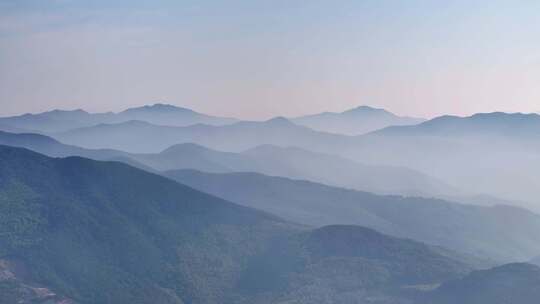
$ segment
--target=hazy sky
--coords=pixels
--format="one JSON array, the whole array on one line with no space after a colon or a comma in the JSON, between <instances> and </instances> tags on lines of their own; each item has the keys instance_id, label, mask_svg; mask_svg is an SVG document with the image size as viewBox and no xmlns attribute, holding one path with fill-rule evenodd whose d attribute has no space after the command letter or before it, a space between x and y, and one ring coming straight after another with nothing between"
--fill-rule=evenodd
<instances>
[{"instance_id":1,"label":"hazy sky","mask_svg":"<svg viewBox=\"0 0 540 304\"><path fill-rule=\"evenodd\" d=\"M364 104L386 108L400 114L430 117L444 113L464 115L497 110L531 112L540 110L540 1L473 1L360 1L294 1L234 1L154 1L0 0L0 115L42 111L54 108L72 109L83 108L92 111L113 111L149 103L164 102L192 108L206 113L255 119L262 119L277 115L297 115L322 111L338 111Z\"/></svg>"}]
</instances>

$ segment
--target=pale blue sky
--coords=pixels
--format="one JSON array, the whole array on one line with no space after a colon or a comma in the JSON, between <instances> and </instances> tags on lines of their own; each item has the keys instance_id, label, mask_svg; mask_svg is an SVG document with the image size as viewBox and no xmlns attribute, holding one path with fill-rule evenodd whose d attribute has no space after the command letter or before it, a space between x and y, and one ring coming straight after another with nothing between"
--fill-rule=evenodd
<instances>
[{"instance_id":1,"label":"pale blue sky","mask_svg":"<svg viewBox=\"0 0 540 304\"><path fill-rule=\"evenodd\" d=\"M279 1L150 1L0 0L0 116L58 108L68 109L83 108L92 111L116 110L149 103L164 102L192 108L207 113L253 119L262 119L277 115L291 116L324 111L338 111L364 104L386 108L400 114L428 117L444 114L465 115L496 110L531 112L540 110L540 1Z\"/></svg>"}]
</instances>

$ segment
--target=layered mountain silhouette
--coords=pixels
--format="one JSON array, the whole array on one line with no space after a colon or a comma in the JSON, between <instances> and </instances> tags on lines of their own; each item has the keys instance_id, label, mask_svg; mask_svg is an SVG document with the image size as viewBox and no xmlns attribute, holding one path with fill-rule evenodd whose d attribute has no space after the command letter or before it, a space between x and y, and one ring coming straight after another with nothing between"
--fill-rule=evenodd
<instances>
[{"instance_id":1,"label":"layered mountain silhouette","mask_svg":"<svg viewBox=\"0 0 540 304\"><path fill-rule=\"evenodd\" d=\"M405 117L401 117L382 109L375 108L367 106L360 106L340 113L330 112L325 112L317 114L298 117L291 120L300 125L306 126L315 130L333 133L351 135L358 135L370 132L392 126L401 126L418 124L426 120L419 118Z\"/></svg>"},{"instance_id":2,"label":"layered mountain silhouette","mask_svg":"<svg viewBox=\"0 0 540 304\"><path fill-rule=\"evenodd\" d=\"M352 226L331 226L310 230L283 221L265 213L237 205L193 189L162 177L115 162L102 162L76 157L54 159L20 148L0 146L0 258L3 271L0 281L3 299L22 300L18 286L33 286L54 294L55 300L83 303L310 303L321 296L335 303L344 303L348 299L365 300L375 298L388 299L380 303L393 303L404 301L399 295L404 286L436 284L463 276L475 266L450 251L409 240L389 237L367 228Z\"/></svg>"},{"instance_id":3,"label":"layered mountain silhouette","mask_svg":"<svg viewBox=\"0 0 540 304\"><path fill-rule=\"evenodd\" d=\"M238 152L266 144L270 144L285 147L294 146L307 150L342 156L365 164L407 167L439 179L452 186L474 194L487 194L511 201L524 201L526 207L540 209L534 206L540 184L540 180L534 173L538 171L538 153L539 115L535 114L480 113L469 117L443 116L413 126L393 126L361 136L354 137L315 131L295 124L283 117L264 122L242 122L225 126L195 125L184 127L159 126L148 122L147 116L138 113L160 113L191 112L164 105L157 105L127 110L124 119L143 119L138 121L111 122L53 134L58 140L87 148L107 148L134 152L157 153L177 143L196 143L213 149ZM369 108L361 107L346 113L367 112L381 112ZM66 113L59 111L44 113L54 117L64 117ZM12 126L33 129L39 127L40 132L47 128L37 125ZM77 121L84 121L82 111L76 111ZM6 118L0 124L6 125Z\"/></svg>"},{"instance_id":4,"label":"layered mountain silhouette","mask_svg":"<svg viewBox=\"0 0 540 304\"><path fill-rule=\"evenodd\" d=\"M240 153L224 152L213 150L191 143L174 145L159 153L149 154L129 153L117 150L107 149L87 149L61 143L52 138L43 135L33 134L13 134L5 132L0 132L0 144L27 148L46 155L55 157L80 156L98 160L111 160L120 161L148 171L164 171L178 169L193 169L201 171L218 173L235 172L257 172L273 175L312 180L332 185L379 193L407 194L441 196L460 193L442 182L418 172L405 168L382 166L369 166L336 156L312 152L298 148L284 148L268 145L260 146Z\"/></svg>"},{"instance_id":5,"label":"layered mountain silhouette","mask_svg":"<svg viewBox=\"0 0 540 304\"><path fill-rule=\"evenodd\" d=\"M358 138L354 148L342 154L353 158L359 154L365 163L381 163L412 168L441 179L454 186L471 193L486 193L507 199L531 202L527 207L539 209L534 206L539 193L540 179L537 173L540 169L538 139L540 135L540 115L528 114L485 113L462 118L449 116L437 118L415 126L390 127Z\"/></svg>"},{"instance_id":6,"label":"layered mountain silhouette","mask_svg":"<svg viewBox=\"0 0 540 304\"><path fill-rule=\"evenodd\" d=\"M56 110L35 114L26 114L18 116L0 118L0 124L3 125L28 131L37 132L52 133L66 131L71 129L91 126L104 123L120 123L132 120L140 120L159 125L184 126L200 123L212 125L222 125L232 123L236 121L235 119L218 117L202 114L189 109L160 103L152 105L132 108L116 113L111 112L103 113L89 113L81 109L69 111L63 110ZM4 131L10 131L7 127Z\"/></svg>"},{"instance_id":7,"label":"layered mountain silhouette","mask_svg":"<svg viewBox=\"0 0 540 304\"><path fill-rule=\"evenodd\" d=\"M218 173L237 172L254 172L300 179L305 179L337 186L372 192L434 197L471 204L488 206L497 205L511 205L526 206L526 203L501 199L490 195L471 195L447 185L438 180L413 170L393 166L365 165L340 157L312 152L298 148L290 147L284 148L268 145L261 146L239 153L224 152L213 150L191 143L175 145L159 153L149 154L138 154L109 149L87 149L61 143L47 136L35 134L14 134L0 131L0 144L22 147L53 157L80 156L98 160L109 160L120 161L148 171L155 172L178 169L193 169L201 171Z\"/></svg>"},{"instance_id":8,"label":"layered mountain silhouette","mask_svg":"<svg viewBox=\"0 0 540 304\"><path fill-rule=\"evenodd\" d=\"M50 137L44 135L29 133L23 133L17 134L0 131L0 145L4 145L25 148L52 157L59 157L78 156L96 160L113 161L119 161L150 172L155 171L154 169L136 161L129 153L121 151L109 149L86 149L71 145L65 145Z\"/></svg>"},{"instance_id":9,"label":"layered mountain silhouette","mask_svg":"<svg viewBox=\"0 0 540 304\"><path fill-rule=\"evenodd\" d=\"M408 197L380 196L321 185L314 183L248 173L211 175L200 172L182 170L167 172L169 176L198 189L252 207L271 212L292 221L313 226L332 224L357 224L371 227L390 234L412 238L502 260L525 260L537 254L540 250L535 244L540 243L533 232L537 230L538 216L519 209L501 206L490 208L447 203L439 200ZM54 157L81 156L98 160L120 161L145 170L158 173L169 168L196 169L201 171L226 173L238 171L260 172L300 179L324 180L325 172L330 176L346 176L356 174L357 188L370 188L375 192L376 180L381 185L388 185L395 175L402 176L404 185L410 183L421 189L430 185L414 182L414 175L403 175L399 169L380 171L388 175L375 174L378 168L367 170L362 166L350 161L337 159L325 155L321 156L296 149L265 146L245 152L250 155L214 151L194 144L185 144L174 146L158 154L133 154L112 150L93 150L65 145L43 135L0 133L0 144L23 147ZM501 229L498 223L505 215L514 222L510 228ZM269 157L256 157L261 151L267 151ZM289 150L298 154L296 158L287 157ZM462 222L467 223L456 229Z\"/></svg>"},{"instance_id":10,"label":"layered mountain silhouette","mask_svg":"<svg viewBox=\"0 0 540 304\"><path fill-rule=\"evenodd\" d=\"M535 303L538 298L535 286L540 282L538 264L540 216L524 209L507 206L475 206L410 195L462 198L460 189L492 202L502 202L491 197L532 202L538 197L540 115L529 114L486 113L465 117L444 116L424 122L396 123L377 131L361 131L360 117L381 111L362 107L345 114L325 115L306 123L279 117L265 122L238 122L197 113L190 110L161 104L112 113L91 114L83 111L57 111L0 119L0 145L0 159L0 303L246 303L378 303L382 304L511 303ZM410 196L375 195L357 189L383 193L402 193ZM493 264L527 260L532 264L508 264L491 268ZM56 158L15 147L24 147ZM29 132L51 134L54 138Z\"/></svg>"},{"instance_id":11,"label":"layered mountain silhouette","mask_svg":"<svg viewBox=\"0 0 540 304\"><path fill-rule=\"evenodd\" d=\"M516 113L492 112L494 113L480 113L467 117L450 116L450 115L438 117L429 121L416 125L403 127L391 126L375 132L375 133L389 135L402 135L447 136L461 136L465 137L478 135L485 136L491 135L496 136L507 136L513 138L520 138L519 135L526 136L532 135L536 136L540 135L540 115L533 113L530 114Z\"/></svg>"},{"instance_id":12,"label":"layered mountain silhouette","mask_svg":"<svg viewBox=\"0 0 540 304\"><path fill-rule=\"evenodd\" d=\"M52 133L66 131L71 129L91 126L104 123L112 124L135 120L143 121L158 125L179 126L186 126L196 124L221 125L229 124L239 121L235 119L219 117L199 113L187 108L179 107L167 104L159 103L155 104L132 108L116 113L111 112L101 113L90 113L81 109L73 110L56 110L35 114L27 114L16 116L0 118L0 123L3 131L11 131L18 129L22 131L47 132ZM366 106L361 106L339 113L327 112L293 118L291 120L300 125L306 126L318 131L350 135L357 135L377 130L389 126L410 125L417 124L424 121L424 119L398 116L383 109L379 109Z\"/></svg>"},{"instance_id":13,"label":"layered mountain silhouette","mask_svg":"<svg viewBox=\"0 0 540 304\"><path fill-rule=\"evenodd\" d=\"M540 252L540 237L537 232L540 227L540 216L524 209L507 206L496 206L490 207L467 205L440 200L415 197L384 196L332 187L310 182L277 177L272 177L254 173L211 174L189 170L168 171L166 175L193 188L254 208L266 211L295 222L313 226L320 226L332 224L355 224L369 227L388 234L420 240L432 244L443 246L474 255L501 261L521 261L528 260Z\"/></svg>"},{"instance_id":14,"label":"layered mountain silhouette","mask_svg":"<svg viewBox=\"0 0 540 304\"><path fill-rule=\"evenodd\" d=\"M52 134L55 138L68 144L95 149L114 149L137 153L158 153L173 145L181 143L195 143L215 150L240 152L267 144L284 147L296 147L313 152L336 155L367 165L408 168L424 174L471 195L484 194L513 202L521 202L520 206L540 211L536 199L540 193L540 179L536 173L540 170L537 126L540 116L535 114L484 113L468 117L441 117L413 126L391 127L360 136L348 136L317 131L295 124L284 118L278 118L263 122L241 122L224 126L194 125L186 127L159 126L140 121L131 121L118 124L104 124Z\"/></svg>"},{"instance_id":15,"label":"layered mountain silhouette","mask_svg":"<svg viewBox=\"0 0 540 304\"><path fill-rule=\"evenodd\" d=\"M175 126L186 126L195 124L224 125L233 123L237 121L236 119L213 116L196 112L190 109L166 104L156 104L149 106L145 106L134 108L130 108L115 115L120 118L116 118L123 121L138 120L145 121L153 124Z\"/></svg>"},{"instance_id":16,"label":"layered mountain silhouette","mask_svg":"<svg viewBox=\"0 0 540 304\"><path fill-rule=\"evenodd\" d=\"M148 153L161 151L175 144L182 143L195 143L215 149L226 151L241 151L264 144L271 144L283 146L318 147L323 148L328 144L342 142L346 136L315 131L295 124L285 118L279 117L267 121L259 122L240 122L223 126L213 126L200 124L184 127L160 126L141 121L130 121L118 124L102 124L90 127L75 129L65 132L51 135L63 142L87 148L111 148L131 152Z\"/></svg>"},{"instance_id":17,"label":"layered mountain silhouette","mask_svg":"<svg viewBox=\"0 0 540 304\"><path fill-rule=\"evenodd\" d=\"M449 194L459 195L460 191L447 185L443 182L420 172L404 167L377 165L367 165L341 157L329 154L313 152L301 148L291 147L281 147L269 145L264 145L242 152L242 154L256 161L260 169L243 171L253 171L271 175L281 176L299 179L305 179L335 186L380 193L435 196Z\"/></svg>"},{"instance_id":18,"label":"layered mountain silhouette","mask_svg":"<svg viewBox=\"0 0 540 304\"><path fill-rule=\"evenodd\" d=\"M178 144L156 154L132 154L131 157L137 162L161 171L177 169L193 169L201 171L218 173L235 172L257 172L272 175L311 180L327 184L373 192L387 193L441 195L460 192L446 185L442 182L416 171L405 168L384 166L374 166L364 165L341 157L308 151L300 148L265 145L250 149L240 153L222 152L210 149L194 144Z\"/></svg>"}]
</instances>

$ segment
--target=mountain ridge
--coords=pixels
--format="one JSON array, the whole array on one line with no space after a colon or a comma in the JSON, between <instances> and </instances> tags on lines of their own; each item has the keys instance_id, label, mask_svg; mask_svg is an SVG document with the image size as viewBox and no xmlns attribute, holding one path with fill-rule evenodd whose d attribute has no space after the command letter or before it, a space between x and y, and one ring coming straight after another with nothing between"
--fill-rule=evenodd
<instances>
[{"instance_id":1,"label":"mountain ridge","mask_svg":"<svg viewBox=\"0 0 540 304\"><path fill-rule=\"evenodd\" d=\"M386 110L367 106L359 106L340 112L325 112L291 118L295 123L309 127L315 130L347 135L353 136L367 133L393 125L408 125L422 123L424 119L402 116L398 116Z\"/></svg>"},{"instance_id":2,"label":"mountain ridge","mask_svg":"<svg viewBox=\"0 0 540 304\"><path fill-rule=\"evenodd\" d=\"M284 118L279 118L266 121L243 121L221 126L214 126L202 124L196 124L188 126L162 126L151 124L147 125L143 128L138 125L137 133L131 132L125 125L113 124L97 128L93 126L57 133L51 135L63 142L89 148L111 148L129 152L148 153L157 152L177 143L192 142L223 151L241 151L262 144L293 145L297 142L318 146L322 145L321 138L326 142L335 142L340 141L347 136L315 131L306 127L295 124ZM149 142L145 144L139 141L142 136ZM283 137L285 133L289 137Z\"/></svg>"},{"instance_id":3,"label":"mountain ridge","mask_svg":"<svg viewBox=\"0 0 540 304\"><path fill-rule=\"evenodd\" d=\"M219 196L253 208L264 210L291 221L315 227L334 224L351 224L365 226L390 235L414 239L482 257L487 257L504 262L528 260L540 252L540 238L534 231L540 228L540 216L525 209L508 206L494 206L490 207L469 205L431 198L407 197L392 195L381 195L329 186L308 181L251 173L205 173L193 170L175 170L164 173L169 177L199 190ZM500 226L500 221L504 221L510 226L505 228Z\"/></svg>"},{"instance_id":4,"label":"mountain ridge","mask_svg":"<svg viewBox=\"0 0 540 304\"><path fill-rule=\"evenodd\" d=\"M223 125L233 123L237 121L236 119L213 116L200 113L190 109L162 103L156 103L156 104L130 108L117 112L91 113L81 109L71 110L60 110L58 109L34 114L28 113L16 116L4 117L0 117L0 124L27 130L37 130L44 133L54 133L101 124L113 124L133 120L140 120L159 125L185 126L199 123L203 123L213 125Z\"/></svg>"},{"instance_id":5,"label":"mountain ridge","mask_svg":"<svg viewBox=\"0 0 540 304\"><path fill-rule=\"evenodd\" d=\"M478 113L465 117L449 115L440 116L416 125L410 126L391 126L384 129L372 132L372 134L388 134L390 135L394 133L398 135L402 132L410 132L412 135L417 134L437 134L441 132L460 132L455 134L461 134L467 132L491 131L492 132L504 132L502 134L510 128L517 129L523 131L525 127L535 127L534 133L538 134L540 127L540 115L535 113L521 113L492 112L488 113ZM443 133L439 135L453 134L451 133Z\"/></svg>"}]
</instances>

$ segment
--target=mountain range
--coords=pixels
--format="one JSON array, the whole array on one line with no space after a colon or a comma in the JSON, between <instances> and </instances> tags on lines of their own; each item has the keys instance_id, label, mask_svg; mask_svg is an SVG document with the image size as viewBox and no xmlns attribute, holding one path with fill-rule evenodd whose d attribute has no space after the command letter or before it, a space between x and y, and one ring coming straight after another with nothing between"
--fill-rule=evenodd
<instances>
[{"instance_id":1,"label":"mountain range","mask_svg":"<svg viewBox=\"0 0 540 304\"><path fill-rule=\"evenodd\" d=\"M173 146L157 154L132 154L132 159L140 163L161 171L180 169L193 169L201 171L217 173L238 172L257 172L271 175L310 180L337 186L380 193L442 195L460 192L446 185L442 182L416 171L405 168L398 167L366 165L334 155L313 152L299 148L268 145L263 145L238 153L216 151L194 144L188 143Z\"/></svg>"},{"instance_id":2,"label":"mountain range","mask_svg":"<svg viewBox=\"0 0 540 304\"><path fill-rule=\"evenodd\" d=\"M442 180L451 185L470 193L485 193L506 199L528 202L524 206L538 210L537 199L540 187L540 179L537 173L540 168L538 139L540 135L540 115L532 114L508 113L490 113L478 114L468 117L457 117L447 116L434 119L415 126L390 127L358 138L354 148L342 153L343 156L350 157L361 156L362 162L400 166L406 166Z\"/></svg>"},{"instance_id":3,"label":"mountain range","mask_svg":"<svg viewBox=\"0 0 540 304\"><path fill-rule=\"evenodd\" d=\"M71 111L61 110L56 110L35 114L26 114L18 116L0 118L0 124L14 128L27 132L52 133L67 131L71 129L94 126L94 125L108 123L120 123L135 120L139 120L158 125L185 126L200 123L212 125L221 125L233 123L237 119L217 117L199 113L190 109L164 104L157 104L127 109L117 113L110 112L102 113L90 113L80 109ZM10 131L6 129L3 131Z\"/></svg>"},{"instance_id":4,"label":"mountain range","mask_svg":"<svg viewBox=\"0 0 540 304\"><path fill-rule=\"evenodd\" d=\"M540 177L536 174L540 168L538 137L540 133L540 116L535 114L484 113L466 117L439 117L414 126L396 126L358 136L350 136L316 131L296 124L284 118L278 118L263 122L241 122L224 126L197 125L186 127L163 127L141 122L130 122L121 124L103 125L69 131L52 135L63 142L89 148L111 148L133 152L157 153L177 143L196 143L212 149L234 152L240 152L266 144L287 147L293 146L314 152L337 155L368 165L380 165L409 168L440 180L450 186L472 194L486 194L511 201L523 201L522 206L540 211L536 201L540 193Z\"/></svg>"},{"instance_id":5,"label":"mountain range","mask_svg":"<svg viewBox=\"0 0 540 304\"><path fill-rule=\"evenodd\" d=\"M503 262L518 261L528 261L540 252L540 237L536 232L540 227L540 216L524 209L508 206L475 206L435 199L417 197L385 196L333 187L306 181L248 173L211 174L190 170L167 171L166 176L191 187L238 203L248 207L263 210L294 222L316 227L333 224L352 224L366 226L391 235L419 240L424 242L449 248L472 255Z\"/></svg>"},{"instance_id":6,"label":"mountain range","mask_svg":"<svg viewBox=\"0 0 540 304\"><path fill-rule=\"evenodd\" d=\"M517 208L499 206L495 207L481 207L450 203L435 199L425 199L417 197L381 196L318 184L311 182L281 178L285 176L298 179L321 180L329 184L338 184L339 179L331 180L333 176L341 177L344 183L350 180L356 181L356 188L375 192L385 185L387 193L392 182L399 186L399 177L405 179L400 185L410 183L426 193L431 184L418 182L407 170L392 167L386 170L376 167L362 166L354 162L293 148L282 148L271 146L264 146L240 154L215 151L193 144L176 145L158 154L133 154L112 150L93 150L65 145L43 135L0 133L0 144L23 147L54 157L79 156L100 160L119 161L158 174L162 171L172 169L194 169L213 173L250 172L260 172L277 176L273 177L253 173L211 174L186 170L166 172L166 175L195 188L252 207L270 212L292 221L312 226L319 226L327 224L356 224L370 227L389 234L412 238L481 256L508 261L524 261L540 252L539 239L529 232L538 230L538 216ZM501 229L497 222L510 215L513 223L511 229ZM464 197L459 201L469 201ZM455 230L451 235L448 230Z\"/></svg>"},{"instance_id":7,"label":"mountain range","mask_svg":"<svg viewBox=\"0 0 540 304\"><path fill-rule=\"evenodd\" d=\"M536 301L538 296L536 286L540 280L540 268L529 264L510 264L481 270L482 261L449 250L406 239L387 236L371 229L352 225L331 225L313 229L291 223L260 211L240 206L156 175L116 162L100 162L78 157L51 158L20 148L0 146L0 303L106 304L111 303L251 303L260 304L281 303L344 303L419 304L472 303L477 304L510 303L528 304Z\"/></svg>"},{"instance_id":8,"label":"mountain range","mask_svg":"<svg viewBox=\"0 0 540 304\"><path fill-rule=\"evenodd\" d=\"M329 154L349 159L365 165L407 168L431 177L450 187L471 195L485 195L502 199L536 211L540 211L537 201L540 187L540 179L536 173L540 168L539 149L537 137L540 133L540 115L530 114L493 112L476 114L468 117L442 116L415 125L403 126L393 126L358 136L352 136L316 131L284 118L277 118L262 122L238 122L225 125L214 125L198 124L186 126L166 126L153 124L147 121L131 120L120 122L104 123L56 132L44 132L48 127L39 125L8 125L9 121L18 121L21 117L1 119L0 125L9 131L20 132L20 127L41 128L36 132L49 134L65 143L93 149L113 149L136 153L158 153L174 145L182 143L194 143L219 151L240 152L267 144L284 147L296 147L313 152ZM175 113L182 110L166 105L155 105L126 111L152 113L154 108L158 111ZM55 114L61 118L64 112L58 110L28 117L34 118ZM130 113L129 118L145 118Z\"/></svg>"},{"instance_id":9,"label":"mountain range","mask_svg":"<svg viewBox=\"0 0 540 304\"><path fill-rule=\"evenodd\" d=\"M514 113L494 112L492 113L480 113L467 117L461 117L448 115L435 118L420 124L403 127L392 126L375 131L375 133L389 135L399 135L403 136L408 135L439 136L459 136L464 137L481 135L489 138L489 135L498 136L507 136L510 138L521 138L521 136L536 136L540 135L540 115L535 113L526 114L522 113Z\"/></svg>"},{"instance_id":10,"label":"mountain range","mask_svg":"<svg viewBox=\"0 0 540 304\"><path fill-rule=\"evenodd\" d=\"M326 112L293 118L291 119L294 123L308 127L315 130L338 134L353 135L358 135L370 132L392 126L398 126L415 125L425 121L425 119L409 117L401 117L385 110L366 106L360 106L340 113L330 112Z\"/></svg>"},{"instance_id":11,"label":"mountain range","mask_svg":"<svg viewBox=\"0 0 540 304\"><path fill-rule=\"evenodd\" d=\"M0 118L0 304L189 303L289 304L294 303L463 304L536 303L538 298L540 239L540 215L534 213L540 186L539 115L515 113L480 113L468 117L444 116L425 121L397 116L380 109L361 107L341 113L329 113L288 119L279 117L265 121L242 121L203 114L162 103L113 113L89 113L82 110L49 112ZM522 205L532 211L504 204Z\"/></svg>"},{"instance_id":12,"label":"mountain range","mask_svg":"<svg viewBox=\"0 0 540 304\"><path fill-rule=\"evenodd\" d=\"M142 121L131 121L114 124L101 124L94 126L75 129L60 133L49 134L62 142L88 148L109 148L138 153L156 153L178 143L195 143L215 149L225 151L234 151L238 152L264 144L270 144L282 146L317 147L323 148L328 144L342 142L346 136L320 132L295 124L283 117L280 117L261 122L252 122L244 121L222 126L214 126L199 124L184 127L160 126Z\"/></svg>"},{"instance_id":13,"label":"mountain range","mask_svg":"<svg viewBox=\"0 0 540 304\"><path fill-rule=\"evenodd\" d=\"M53 159L21 148L0 146L0 274L0 289L4 300L67 303L319 303L322 296L327 301L343 303L349 299L365 300L379 298L381 303L407 303L405 287L439 283L461 277L476 267L472 260L444 249L409 240L390 237L367 228L357 226L335 225L311 230L283 221L276 217L203 193L160 176L114 162L101 162L75 157Z\"/></svg>"},{"instance_id":14,"label":"mountain range","mask_svg":"<svg viewBox=\"0 0 540 304\"><path fill-rule=\"evenodd\" d=\"M230 124L239 121L236 119L212 116L196 112L190 109L166 104L159 103L151 105L131 108L119 112L90 113L81 109L73 110L55 110L34 114L27 114L16 116L0 118L0 130L11 132L17 129L26 132L36 132L55 133L83 127L88 127L99 124L110 124L126 122L132 120L138 120L157 125L178 126L185 126L197 124L220 125ZM358 135L391 126L419 124L425 119L398 116L383 109L379 109L367 106L360 106L340 113L326 112L317 114L291 118L292 122L317 130L332 133L352 135Z\"/></svg>"},{"instance_id":15,"label":"mountain range","mask_svg":"<svg viewBox=\"0 0 540 304\"><path fill-rule=\"evenodd\" d=\"M86 149L71 145L65 145L52 138L37 134L15 134L0 131L0 144L22 147L53 157L80 156L98 160L111 160L120 161L148 171L163 171L179 169L193 169L206 172L222 173L231 172L256 172L279 176L311 180L338 186L380 193L407 194L422 194L434 196L443 196L460 192L435 179L410 169L397 167L364 165L341 157L308 151L303 149L294 147L284 148L276 146L264 145L239 153L217 151L195 144L189 143L174 145L159 153L148 154L132 153L109 149Z\"/></svg>"}]
</instances>

